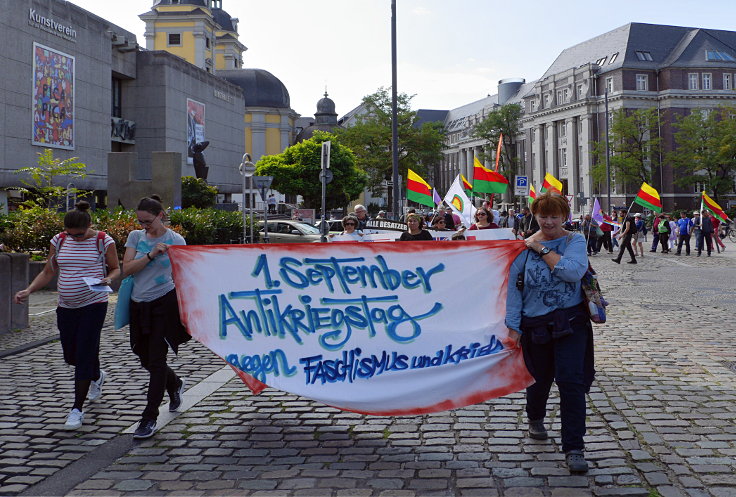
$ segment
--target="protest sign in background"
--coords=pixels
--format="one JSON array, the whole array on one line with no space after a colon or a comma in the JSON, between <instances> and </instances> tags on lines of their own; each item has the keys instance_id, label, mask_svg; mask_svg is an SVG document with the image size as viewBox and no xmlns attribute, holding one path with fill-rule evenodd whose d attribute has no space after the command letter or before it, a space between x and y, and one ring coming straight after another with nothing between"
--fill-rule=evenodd
<instances>
[{"instance_id":1,"label":"protest sign in background","mask_svg":"<svg viewBox=\"0 0 736 497\"><path fill-rule=\"evenodd\" d=\"M487 242L438 242L250 245L246 246L172 246L169 251L183 320L192 336L228 362L256 394L267 385L347 410L378 415L416 414L457 408L521 390L533 381L524 365L521 350L509 341L504 323L508 273L511 262L525 247L518 241L491 241Z\"/></svg>"}]
</instances>

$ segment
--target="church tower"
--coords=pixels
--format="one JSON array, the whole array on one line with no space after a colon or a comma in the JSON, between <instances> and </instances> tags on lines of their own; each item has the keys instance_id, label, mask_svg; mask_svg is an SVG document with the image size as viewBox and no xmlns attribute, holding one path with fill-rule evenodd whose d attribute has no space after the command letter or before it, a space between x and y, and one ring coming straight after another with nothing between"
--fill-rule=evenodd
<instances>
[{"instance_id":1,"label":"church tower","mask_svg":"<svg viewBox=\"0 0 736 497\"><path fill-rule=\"evenodd\" d=\"M146 50L166 50L209 72L243 68L242 54L247 48L238 39L237 25L239 20L232 17L222 9L222 0L154 0L151 10L139 16L145 23Z\"/></svg>"}]
</instances>

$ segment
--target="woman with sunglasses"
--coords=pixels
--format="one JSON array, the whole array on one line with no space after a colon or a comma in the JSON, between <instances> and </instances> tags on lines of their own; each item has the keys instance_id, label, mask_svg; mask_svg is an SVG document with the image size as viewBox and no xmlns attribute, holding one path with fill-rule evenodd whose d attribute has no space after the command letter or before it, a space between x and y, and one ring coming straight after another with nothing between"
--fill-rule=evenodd
<instances>
[{"instance_id":1,"label":"woman with sunglasses","mask_svg":"<svg viewBox=\"0 0 736 497\"><path fill-rule=\"evenodd\" d=\"M357 217L351 215L347 215L342 219L341 223L343 227L343 231L340 235L336 235L332 234L328 236L332 239L336 236L340 237L339 241L363 241L363 234L357 231L358 221Z\"/></svg>"},{"instance_id":2,"label":"woman with sunglasses","mask_svg":"<svg viewBox=\"0 0 736 497\"><path fill-rule=\"evenodd\" d=\"M474 217L476 222L472 224L469 229L471 230L490 229L496 229L500 227L493 222L493 218L491 213L489 209L485 207L481 207L481 208L477 210Z\"/></svg>"},{"instance_id":3,"label":"woman with sunglasses","mask_svg":"<svg viewBox=\"0 0 736 497\"><path fill-rule=\"evenodd\" d=\"M399 241L433 240L432 235L424 229L424 222L421 216L415 213L411 213L407 215L406 221L408 229L400 235Z\"/></svg>"},{"instance_id":4,"label":"woman with sunglasses","mask_svg":"<svg viewBox=\"0 0 736 497\"><path fill-rule=\"evenodd\" d=\"M165 213L159 197L153 195L140 200L136 210L138 221L142 228L131 232L127 238L123 264L124 276L133 275L134 281L130 306L130 339L132 351L139 357L142 366L150 373L147 396L147 402L138 427L133 434L134 438L142 439L151 437L155 433L159 407L166 391L169 396L169 411L174 412L181 406L185 383L183 379L177 376L167 364L168 347L177 355L179 346L191 338L181 323L168 252L170 245L186 245L184 238L164 225Z\"/></svg>"},{"instance_id":5,"label":"woman with sunglasses","mask_svg":"<svg viewBox=\"0 0 736 497\"><path fill-rule=\"evenodd\" d=\"M432 225L432 229L438 231L454 231L446 227L447 226L446 219L443 217L437 217Z\"/></svg>"},{"instance_id":6,"label":"woman with sunglasses","mask_svg":"<svg viewBox=\"0 0 736 497\"><path fill-rule=\"evenodd\" d=\"M100 367L99 352L101 332L106 315L108 303L108 293L104 291L94 291L82 279L87 277L99 280L101 285L109 285L120 273L118 259L114 241L110 236L92 229L88 202L80 201L64 217L65 231L54 236L51 241L49 258L44 268L27 288L16 293L15 302L20 304L26 300L31 293L46 286L58 271L57 288L58 292L57 321L65 363L75 366L74 399L73 405L64 425L64 429L75 430L82 426L84 418L84 403L86 399L93 401L100 398L106 375ZM110 272L105 274L106 266Z\"/></svg>"}]
</instances>

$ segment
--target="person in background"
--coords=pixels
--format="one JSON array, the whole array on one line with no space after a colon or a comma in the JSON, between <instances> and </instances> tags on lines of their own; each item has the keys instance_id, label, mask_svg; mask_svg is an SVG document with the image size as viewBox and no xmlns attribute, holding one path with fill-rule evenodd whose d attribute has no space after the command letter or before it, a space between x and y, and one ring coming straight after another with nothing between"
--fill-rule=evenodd
<instances>
[{"instance_id":1,"label":"person in background","mask_svg":"<svg viewBox=\"0 0 736 497\"><path fill-rule=\"evenodd\" d=\"M686 212L682 210L680 219L677 222L678 241L676 255L681 255L683 243L685 244L686 250L686 255L690 256L690 241L693 228L693 221L688 217Z\"/></svg>"},{"instance_id":2,"label":"person in background","mask_svg":"<svg viewBox=\"0 0 736 497\"><path fill-rule=\"evenodd\" d=\"M370 219L368 215L367 209L361 204L357 204L354 208L354 214L358 221L357 231L363 231L366 227L367 223Z\"/></svg>"},{"instance_id":3,"label":"person in background","mask_svg":"<svg viewBox=\"0 0 736 497\"><path fill-rule=\"evenodd\" d=\"M343 228L343 232L337 236L341 237L341 241L363 241L363 233L359 232L356 230L358 223L357 219L352 215L348 215L342 218L341 223ZM334 233L329 235L330 240L336 236Z\"/></svg>"},{"instance_id":4,"label":"person in background","mask_svg":"<svg viewBox=\"0 0 736 497\"><path fill-rule=\"evenodd\" d=\"M407 215L407 231L403 232L398 241L410 241L433 240L432 236L428 231L424 229L424 222L421 216L415 213L411 213Z\"/></svg>"},{"instance_id":5,"label":"person in background","mask_svg":"<svg viewBox=\"0 0 736 497\"><path fill-rule=\"evenodd\" d=\"M274 194L270 194L267 200L268 209L269 213L274 214L276 213L276 209L277 201Z\"/></svg>"},{"instance_id":6,"label":"person in background","mask_svg":"<svg viewBox=\"0 0 736 497\"><path fill-rule=\"evenodd\" d=\"M48 262L27 288L16 293L14 299L17 304L23 303L30 294L46 286L57 272L58 305L56 310L60 341L65 362L75 367L74 378L74 401L63 428L69 430L77 430L83 425L85 400L94 401L101 396L106 374L100 367L99 350L102 330L108 306L108 292L95 291L84 282L83 277L95 278L102 285L108 285L120 274L119 263L114 241L110 236L92 229L89 202L79 201L74 208L65 214L63 223L65 231L52 237ZM105 275L106 265L109 272Z\"/></svg>"},{"instance_id":7,"label":"person in background","mask_svg":"<svg viewBox=\"0 0 736 497\"><path fill-rule=\"evenodd\" d=\"M455 220L451 209L449 207L447 208L441 208L441 214L444 218L445 219L446 227L452 230L456 229L455 228Z\"/></svg>"},{"instance_id":8,"label":"person in background","mask_svg":"<svg viewBox=\"0 0 736 497\"><path fill-rule=\"evenodd\" d=\"M632 236L632 246L633 246L635 255L642 257L644 257L644 248L643 244L645 240L645 234L646 224L642 217L642 213L636 213L634 216L635 222L636 232L634 236ZM636 251L638 246L638 252Z\"/></svg>"},{"instance_id":9,"label":"person in background","mask_svg":"<svg viewBox=\"0 0 736 497\"><path fill-rule=\"evenodd\" d=\"M692 220L693 222L692 236L694 236L695 240L695 251L699 251L700 243L702 241L701 232L702 226L702 222L699 211L694 211Z\"/></svg>"},{"instance_id":10,"label":"person in background","mask_svg":"<svg viewBox=\"0 0 736 497\"><path fill-rule=\"evenodd\" d=\"M587 252L588 256L597 255L598 241L598 223L594 220L590 214L586 214L582 226L582 233L587 240Z\"/></svg>"},{"instance_id":11,"label":"person in background","mask_svg":"<svg viewBox=\"0 0 736 497\"><path fill-rule=\"evenodd\" d=\"M660 214L660 220L657 227L657 231L659 236L659 241L662 247L661 253L669 253L669 247L668 249L670 230L671 230L669 222L668 215L664 214Z\"/></svg>"},{"instance_id":12,"label":"person in background","mask_svg":"<svg viewBox=\"0 0 736 497\"><path fill-rule=\"evenodd\" d=\"M593 334L588 311L583 300L580 281L587 269L586 244L584 236L564 230L562 224L569 214L569 205L564 197L545 192L533 202L532 209L540 227L539 231L525 240L527 250L518 255L511 266L508 281L505 322L509 330L509 339L521 344L525 363L536 382L526 389L526 409L529 437L538 440L545 440L549 437L545 426L546 408L552 383L556 381L560 399L561 441L567 467L571 473L584 473L588 471L588 464L584 456L584 437L586 429L586 395L594 379L593 356Z\"/></svg>"},{"instance_id":13,"label":"person in background","mask_svg":"<svg viewBox=\"0 0 736 497\"><path fill-rule=\"evenodd\" d=\"M670 232L668 242L668 251L671 251L677 248L677 240L678 226L676 221L672 217L668 215L667 218L668 224L669 222Z\"/></svg>"},{"instance_id":14,"label":"person in background","mask_svg":"<svg viewBox=\"0 0 736 497\"><path fill-rule=\"evenodd\" d=\"M603 236L599 237L597 248L596 252L600 252L601 248L605 248L609 254L613 254L613 249L611 233L614 227L610 224L605 222L599 225L602 232L603 232ZM610 215L603 213L603 217L604 221L613 221Z\"/></svg>"},{"instance_id":15,"label":"person in background","mask_svg":"<svg viewBox=\"0 0 736 497\"><path fill-rule=\"evenodd\" d=\"M714 232L712 236L714 241L714 245L719 253L725 251L726 247L719 235L720 229L720 225L721 223L719 219L713 215L711 215L710 218L714 228Z\"/></svg>"},{"instance_id":16,"label":"person in background","mask_svg":"<svg viewBox=\"0 0 736 497\"><path fill-rule=\"evenodd\" d=\"M482 207L476 211L474 216L475 222L470 226L469 230L492 229L499 228L496 224L491 221L492 217L491 211L486 208Z\"/></svg>"},{"instance_id":17,"label":"person in background","mask_svg":"<svg viewBox=\"0 0 736 497\"><path fill-rule=\"evenodd\" d=\"M655 215L652 220L652 229L653 239L650 252L656 253L658 245L659 245L660 241L659 231L658 230L661 217L660 215Z\"/></svg>"},{"instance_id":18,"label":"person in background","mask_svg":"<svg viewBox=\"0 0 736 497\"><path fill-rule=\"evenodd\" d=\"M520 225L521 230L521 234L524 238L528 238L539 230L539 226L535 218L530 211L529 207L522 207L522 214L523 216Z\"/></svg>"},{"instance_id":19,"label":"person in background","mask_svg":"<svg viewBox=\"0 0 736 497\"><path fill-rule=\"evenodd\" d=\"M174 412L181 406L185 385L184 379L177 376L167 363L167 355L169 347L177 355L179 346L191 338L181 323L176 292L168 252L170 245L186 245L184 237L163 225L166 214L158 196L153 195L141 199L136 209L138 223L144 228L130 232L126 242L123 267L125 276L133 275L134 281L130 306L130 342L132 351L139 357L142 365L149 373L147 403L133 437L139 439L150 438L155 432L159 410L165 391L169 396L169 411Z\"/></svg>"},{"instance_id":20,"label":"person in background","mask_svg":"<svg viewBox=\"0 0 736 497\"><path fill-rule=\"evenodd\" d=\"M698 257L700 257L702 253L704 243L706 244L707 250L707 256L710 257L713 249L713 244L712 235L714 232L711 216L707 210L702 210L699 224L700 226L698 244Z\"/></svg>"},{"instance_id":21,"label":"person in background","mask_svg":"<svg viewBox=\"0 0 736 497\"><path fill-rule=\"evenodd\" d=\"M509 215L508 211L504 210L500 212L500 219L498 223L497 223L500 228L508 228L509 226Z\"/></svg>"},{"instance_id":22,"label":"person in background","mask_svg":"<svg viewBox=\"0 0 736 497\"><path fill-rule=\"evenodd\" d=\"M628 250L631 260L627 262L630 264L637 264L636 256L631 243L633 236L636 232L635 222L632 216L628 216L625 220L623 225L616 237L621 240L619 253L617 258L612 259L613 262L620 264L622 258L625 250Z\"/></svg>"},{"instance_id":23,"label":"person in background","mask_svg":"<svg viewBox=\"0 0 736 497\"><path fill-rule=\"evenodd\" d=\"M376 219L382 220L386 220L386 213L384 210L380 210L377 215Z\"/></svg>"},{"instance_id":24,"label":"person in background","mask_svg":"<svg viewBox=\"0 0 736 497\"><path fill-rule=\"evenodd\" d=\"M446 221L444 217L438 217L434 220L434 225L433 223L432 228L433 230L442 231L455 231L448 228L447 229Z\"/></svg>"}]
</instances>

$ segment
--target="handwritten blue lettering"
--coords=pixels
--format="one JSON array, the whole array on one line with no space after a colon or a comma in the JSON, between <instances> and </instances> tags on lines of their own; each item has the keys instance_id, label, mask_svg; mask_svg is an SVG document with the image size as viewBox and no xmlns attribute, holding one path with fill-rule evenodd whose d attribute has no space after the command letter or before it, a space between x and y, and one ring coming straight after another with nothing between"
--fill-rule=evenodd
<instances>
[{"instance_id":1,"label":"handwritten blue lettering","mask_svg":"<svg viewBox=\"0 0 736 497\"><path fill-rule=\"evenodd\" d=\"M296 374L298 368L289 365L287 356L284 351L280 349L276 349L267 354L257 355L243 355L231 354L226 357L226 361L233 366L250 375L262 382L267 383L267 375L279 376L283 374L283 376L290 377Z\"/></svg>"}]
</instances>

